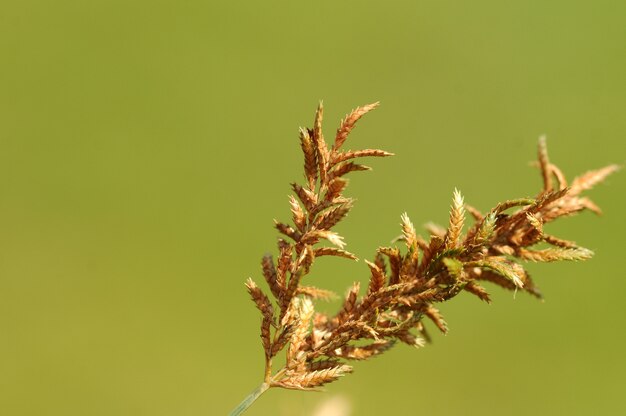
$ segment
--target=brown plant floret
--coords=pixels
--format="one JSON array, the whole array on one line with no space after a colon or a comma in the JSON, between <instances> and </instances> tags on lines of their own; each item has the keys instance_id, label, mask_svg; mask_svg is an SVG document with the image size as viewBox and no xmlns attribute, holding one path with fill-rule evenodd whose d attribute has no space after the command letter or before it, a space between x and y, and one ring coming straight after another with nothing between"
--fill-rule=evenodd
<instances>
[{"instance_id":1,"label":"brown plant floret","mask_svg":"<svg viewBox=\"0 0 626 416\"><path fill-rule=\"evenodd\" d=\"M571 242L544 233L544 224L561 217L573 215L586 209L599 213L599 208L581 194L603 180L619 168L615 165L588 172L574 179L569 187L562 172L550 162L544 136L539 139L538 158L543 188L534 198L513 199L499 203L485 214L466 204L460 191L454 190L448 228L428 224L429 240L419 236L406 213L401 216L403 251L396 247L380 247L373 262L366 261L370 274L367 291L360 297L360 285L356 282L347 293L341 308L334 316L315 312L314 300L331 298L335 295L326 290L302 285L302 281L318 257L333 256L356 260L356 255L344 250L343 238L332 230L351 211L353 200L342 195L348 183L345 174L371 169L352 160L361 157L383 157L393 155L380 149L341 150L358 119L379 105L375 103L355 109L343 119L329 150L322 133L323 108L321 103L316 112L313 129L300 129L300 142L304 157L305 184L292 184L294 195L289 197L293 226L276 221L275 226L287 239L279 239L277 261L267 254L262 261L263 274L274 298L273 303L250 278L246 284L253 300L262 314L261 335L265 356L265 372L264 389L271 387L305 390L316 389L352 371L346 361L369 359L386 351L399 341L417 347L422 347L429 338L422 320L427 317L443 333L447 332L447 324L434 304L446 301L464 291L490 303L490 297L482 282L493 283L506 289L523 291L537 297L541 295L522 263L526 261L541 262L589 259L594 253ZM272 359L287 347L286 363L274 374ZM471 213L474 223L463 233L467 213ZM531 248L541 242L550 248L538 249ZM319 245L325 240L336 247Z\"/></svg>"}]
</instances>

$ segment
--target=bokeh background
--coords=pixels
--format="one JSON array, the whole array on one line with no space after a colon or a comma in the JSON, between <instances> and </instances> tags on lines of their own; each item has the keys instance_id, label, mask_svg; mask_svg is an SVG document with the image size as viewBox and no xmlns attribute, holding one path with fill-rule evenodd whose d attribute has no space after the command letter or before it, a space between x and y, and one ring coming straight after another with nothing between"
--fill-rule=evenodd
<instances>
[{"instance_id":1,"label":"bokeh background","mask_svg":"<svg viewBox=\"0 0 626 416\"><path fill-rule=\"evenodd\" d=\"M375 172L353 174L349 193L359 201L340 229L352 251L367 259L399 233L399 215L406 210L417 225L430 220L445 223L454 186L460 188L470 203L485 211L501 199L534 195L542 181L532 166L537 136L546 133L552 158L569 176L626 159L626 46L625 3L613 1L314 1L69 1L1 1L0 6L0 415L224 415L261 381L263 360L258 333L259 316L243 287L248 275L260 279L259 259L276 248L272 218L289 219L288 183L302 178L297 128L311 125L318 100L325 100L327 137L332 135L341 117L355 106L380 100L382 106L363 120L351 136L349 147L380 147L396 153L396 158L370 161ZM550 226L550 231L597 251L596 257L587 263L529 265L546 298L545 303L492 288L495 302L489 306L466 294L441 307L452 329L419 352L402 345L376 360L356 364L356 373L330 386L325 394L271 390L250 409L249 415L307 416L325 398L339 395L352 404L353 415L408 414L451 415L550 415L625 414L624 392L626 367L624 245L625 179L622 171L592 192L594 200L605 209L603 218L588 213ZM354 279L367 280L367 265L339 259L317 261L311 280L342 293Z\"/></svg>"}]
</instances>

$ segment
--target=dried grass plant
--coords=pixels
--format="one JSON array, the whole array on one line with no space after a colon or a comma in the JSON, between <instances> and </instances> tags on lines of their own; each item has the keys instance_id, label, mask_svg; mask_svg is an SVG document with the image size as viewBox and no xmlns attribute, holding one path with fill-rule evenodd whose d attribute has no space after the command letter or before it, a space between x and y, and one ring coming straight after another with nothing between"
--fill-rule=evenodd
<instances>
[{"instance_id":1,"label":"dried grass plant","mask_svg":"<svg viewBox=\"0 0 626 416\"><path fill-rule=\"evenodd\" d=\"M402 235L395 240L402 242L404 247L386 246L378 248L374 261L365 261L369 270L369 282L362 295L358 281L351 286L338 312L333 316L315 311L314 301L336 297L330 291L305 284L304 280L316 260L324 256L335 256L353 260L358 258L344 249L344 240L333 229L352 208L353 200L343 195L347 185L346 174L371 169L355 160L365 157L387 157L393 154L378 149L342 150L346 140L360 118L379 105L375 103L355 109L340 122L332 147L328 147L322 132L323 106L318 107L312 129L300 129L299 138L304 157L305 183L291 183L293 194L289 199L293 224L275 221L275 226L280 234L277 259L268 254L261 260L262 272L274 301L250 278L245 284L261 315L261 337L265 362L264 381L230 415L238 415L246 409L266 390L273 387L301 390L314 390L351 372L350 360L366 360L385 352L398 342L420 348L430 339L424 324L425 317L445 334L448 327L436 305L453 298L461 292L467 292L489 303L490 297L482 282L489 282L510 290L523 291L540 298L539 290L523 266L523 262L546 262L589 259L594 253L574 243L543 232L546 223L587 210L600 214L600 209L581 193L591 188L617 170L618 166L612 165L585 173L568 183L560 169L549 161L544 137L539 139L538 160L543 186L537 197L506 200L484 214L466 204L460 192L454 191L447 229L430 224L426 227L430 235L428 239L419 236L406 213L401 216ZM273 359L283 350L287 359L277 370L273 370ZM474 222L464 231L468 213ZM532 248L540 243L546 243L547 249Z\"/></svg>"}]
</instances>

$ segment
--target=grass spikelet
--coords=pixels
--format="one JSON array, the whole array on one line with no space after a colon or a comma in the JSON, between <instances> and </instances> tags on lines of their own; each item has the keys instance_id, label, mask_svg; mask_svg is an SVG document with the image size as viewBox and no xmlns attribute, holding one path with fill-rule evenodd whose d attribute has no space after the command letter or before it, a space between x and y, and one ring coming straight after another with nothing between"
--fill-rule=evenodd
<instances>
[{"instance_id":1,"label":"grass spikelet","mask_svg":"<svg viewBox=\"0 0 626 416\"><path fill-rule=\"evenodd\" d=\"M517 251L520 258L531 261L538 262L569 261L578 261L591 259L594 253L590 250L578 247L576 248L566 248L557 247L540 250L531 250L522 248Z\"/></svg>"},{"instance_id":2,"label":"grass spikelet","mask_svg":"<svg viewBox=\"0 0 626 416\"><path fill-rule=\"evenodd\" d=\"M449 274L456 279L460 278L462 277L464 265L462 261L452 257L442 257L442 262L446 268Z\"/></svg>"},{"instance_id":3,"label":"grass spikelet","mask_svg":"<svg viewBox=\"0 0 626 416\"><path fill-rule=\"evenodd\" d=\"M348 151L339 153L333 158L332 163L335 164L348 160L363 157L387 157L392 156L395 154L386 151L375 149L364 149L366 150L352 151Z\"/></svg>"},{"instance_id":4,"label":"grass spikelet","mask_svg":"<svg viewBox=\"0 0 626 416\"><path fill-rule=\"evenodd\" d=\"M543 188L545 192L550 192L553 188L551 178L550 162L549 161L545 136L540 136L538 144L538 159L544 185Z\"/></svg>"},{"instance_id":5,"label":"grass spikelet","mask_svg":"<svg viewBox=\"0 0 626 416\"><path fill-rule=\"evenodd\" d=\"M359 360L365 360L381 354L391 348L395 344L394 340L383 340L381 341L376 341L368 345L356 347L357 346L347 346L340 349L338 356L346 359Z\"/></svg>"},{"instance_id":6,"label":"grass spikelet","mask_svg":"<svg viewBox=\"0 0 626 416\"><path fill-rule=\"evenodd\" d=\"M402 342L408 345L419 349L420 348L426 346L426 341L422 338L408 331L403 331L397 334L397 338Z\"/></svg>"},{"instance_id":7,"label":"grass spikelet","mask_svg":"<svg viewBox=\"0 0 626 416\"><path fill-rule=\"evenodd\" d=\"M414 225L410 220L406 212L401 215L401 223L404 240L408 248L414 250L417 248L417 237Z\"/></svg>"},{"instance_id":8,"label":"grass spikelet","mask_svg":"<svg viewBox=\"0 0 626 416\"><path fill-rule=\"evenodd\" d=\"M325 197L325 201L332 202L341 195L342 191L347 187L348 181L345 179L338 177L330 180L328 186Z\"/></svg>"},{"instance_id":9,"label":"grass spikelet","mask_svg":"<svg viewBox=\"0 0 626 416\"><path fill-rule=\"evenodd\" d=\"M379 104L378 102L360 107L358 107L349 114L342 120L339 128L336 135L335 142L333 148L333 152L336 152L343 144L352 130L355 126L357 121L364 115L370 111L376 108Z\"/></svg>"},{"instance_id":10,"label":"grass spikelet","mask_svg":"<svg viewBox=\"0 0 626 416\"><path fill-rule=\"evenodd\" d=\"M351 162L345 162L336 165L330 174L331 178L337 178L345 175L351 172L360 171L368 171L372 169L368 166Z\"/></svg>"},{"instance_id":11,"label":"grass spikelet","mask_svg":"<svg viewBox=\"0 0 626 416\"><path fill-rule=\"evenodd\" d=\"M524 284L523 283L522 278L517 272L517 271L511 262L509 262L505 259L498 257L488 257L486 259L474 262L471 266L476 266L482 268L490 270L508 279L515 284L516 287L522 288Z\"/></svg>"},{"instance_id":12,"label":"grass spikelet","mask_svg":"<svg viewBox=\"0 0 626 416\"><path fill-rule=\"evenodd\" d=\"M304 166L305 174L309 187L311 190L315 189L315 185L318 177L317 154L311 137L307 129L300 128L300 136L301 146L304 156Z\"/></svg>"},{"instance_id":13,"label":"grass spikelet","mask_svg":"<svg viewBox=\"0 0 626 416\"><path fill-rule=\"evenodd\" d=\"M339 249L331 247L321 247L314 250L315 257L324 256L332 256L341 257L353 260L358 260L358 258L353 254L344 250Z\"/></svg>"},{"instance_id":14,"label":"grass spikelet","mask_svg":"<svg viewBox=\"0 0 626 416\"><path fill-rule=\"evenodd\" d=\"M327 165L329 157L329 154L322 130L323 112L323 104L320 102L317 109L314 122L314 126L312 138L317 158L318 166L318 170L322 184L325 183L327 174Z\"/></svg>"},{"instance_id":15,"label":"grass spikelet","mask_svg":"<svg viewBox=\"0 0 626 416\"><path fill-rule=\"evenodd\" d=\"M540 234L538 235L543 235L543 224L539 218L535 215L531 213L528 213L527 216L528 221L531 226Z\"/></svg>"},{"instance_id":16,"label":"grass spikelet","mask_svg":"<svg viewBox=\"0 0 626 416\"><path fill-rule=\"evenodd\" d=\"M575 242L563 239L561 239L551 235L543 234L543 239L545 242L554 246L566 248L576 248L577 246Z\"/></svg>"},{"instance_id":17,"label":"grass spikelet","mask_svg":"<svg viewBox=\"0 0 626 416\"><path fill-rule=\"evenodd\" d=\"M287 354L287 361L289 364L289 368L294 368L300 363L304 364L304 363L298 353L306 346L306 339L314 312L313 302L307 297L294 298L294 308L296 312L289 320L292 321L295 328L291 337Z\"/></svg>"},{"instance_id":18,"label":"grass spikelet","mask_svg":"<svg viewBox=\"0 0 626 416\"><path fill-rule=\"evenodd\" d=\"M572 182L571 186L571 190L573 194L577 194L585 190L588 190L592 188L597 184L602 182L610 175L618 171L621 168L618 166L613 164L600 169L589 171L580 176L575 178Z\"/></svg>"},{"instance_id":19,"label":"grass spikelet","mask_svg":"<svg viewBox=\"0 0 626 416\"><path fill-rule=\"evenodd\" d=\"M316 371L328 369L336 367L342 363L339 360L335 359L328 359L324 360L314 361L308 364L307 369L309 372L314 371Z\"/></svg>"},{"instance_id":20,"label":"grass spikelet","mask_svg":"<svg viewBox=\"0 0 626 416\"><path fill-rule=\"evenodd\" d=\"M389 279L389 285L393 285L398 283L399 279L400 271L402 260L399 249L395 248L387 247L380 247L377 252L387 256L391 273Z\"/></svg>"},{"instance_id":21,"label":"grass spikelet","mask_svg":"<svg viewBox=\"0 0 626 416\"><path fill-rule=\"evenodd\" d=\"M263 257L262 262L262 268L263 274L268 285L273 295L278 298L281 294L283 289L277 278L277 272L273 260L272 256L268 254Z\"/></svg>"},{"instance_id":22,"label":"grass spikelet","mask_svg":"<svg viewBox=\"0 0 626 416\"><path fill-rule=\"evenodd\" d=\"M306 189L299 184L293 183L292 186L293 191L294 191L307 210L308 211L312 211L316 208L317 202L317 195L313 191Z\"/></svg>"},{"instance_id":23,"label":"grass spikelet","mask_svg":"<svg viewBox=\"0 0 626 416\"><path fill-rule=\"evenodd\" d=\"M460 192L456 188L454 192L453 202L450 213L449 227L446 236L446 249L453 249L457 247L463 226L465 217L464 201Z\"/></svg>"},{"instance_id":24,"label":"grass spikelet","mask_svg":"<svg viewBox=\"0 0 626 416\"><path fill-rule=\"evenodd\" d=\"M300 286L296 293L300 295L304 295L316 300L323 300L328 301L333 300L338 298L337 294L331 291L311 286Z\"/></svg>"},{"instance_id":25,"label":"grass spikelet","mask_svg":"<svg viewBox=\"0 0 626 416\"><path fill-rule=\"evenodd\" d=\"M298 233L290 226L286 224L282 223L278 221L275 221L275 226L278 231L282 234L294 240L298 240L299 238L299 233Z\"/></svg>"},{"instance_id":26,"label":"grass spikelet","mask_svg":"<svg viewBox=\"0 0 626 416\"><path fill-rule=\"evenodd\" d=\"M352 287L347 293L341 310L338 313L335 320L339 323L345 322L347 318L351 313L356 306L358 294L360 289L360 282L355 282Z\"/></svg>"},{"instance_id":27,"label":"grass spikelet","mask_svg":"<svg viewBox=\"0 0 626 416\"><path fill-rule=\"evenodd\" d=\"M306 225L306 218L305 214L297 200L292 196L290 196L289 199L294 224L300 232L304 232Z\"/></svg>"},{"instance_id":28,"label":"grass spikelet","mask_svg":"<svg viewBox=\"0 0 626 416\"><path fill-rule=\"evenodd\" d=\"M470 293L476 296L480 299L488 303L491 303L490 295L489 294L485 288L484 288L479 284L475 282L470 282L465 285L464 290L468 291Z\"/></svg>"},{"instance_id":29,"label":"grass spikelet","mask_svg":"<svg viewBox=\"0 0 626 416\"><path fill-rule=\"evenodd\" d=\"M324 385L337 379L353 371L351 366L345 365L341 365L321 370L313 371L302 374L295 375L285 379L275 384L280 387L301 390L307 390Z\"/></svg>"},{"instance_id":30,"label":"grass spikelet","mask_svg":"<svg viewBox=\"0 0 626 416\"><path fill-rule=\"evenodd\" d=\"M441 314L438 309L432 306L427 306L424 310L424 314L433 322L442 333L446 334L448 331L448 326L446 322Z\"/></svg>"},{"instance_id":31,"label":"grass spikelet","mask_svg":"<svg viewBox=\"0 0 626 416\"><path fill-rule=\"evenodd\" d=\"M280 238L278 244L280 253L277 264L276 271L276 281L279 286L283 288L285 287L286 276L288 271L291 269L293 248L288 242Z\"/></svg>"},{"instance_id":32,"label":"grass spikelet","mask_svg":"<svg viewBox=\"0 0 626 416\"><path fill-rule=\"evenodd\" d=\"M382 269L377 265L366 260L365 261L370 269L371 273L370 284L369 282L368 293L376 292L382 288L383 288L386 280L385 275Z\"/></svg>"},{"instance_id":33,"label":"grass spikelet","mask_svg":"<svg viewBox=\"0 0 626 416\"><path fill-rule=\"evenodd\" d=\"M328 240L330 243L335 245L341 249L345 248L345 242L343 241L343 237L332 231L324 230L314 230L309 232L303 237L302 242L309 242L313 244L320 238Z\"/></svg>"},{"instance_id":34,"label":"grass spikelet","mask_svg":"<svg viewBox=\"0 0 626 416\"><path fill-rule=\"evenodd\" d=\"M473 238L473 244L482 245L489 241L494 232L497 218L495 213L491 212L486 216L483 219L480 223L479 227Z\"/></svg>"},{"instance_id":35,"label":"grass spikelet","mask_svg":"<svg viewBox=\"0 0 626 416\"><path fill-rule=\"evenodd\" d=\"M518 199L510 200L497 204L496 207L491 212L495 214L499 214L511 208L521 206L529 206L534 204L537 202L533 199L525 198Z\"/></svg>"},{"instance_id":36,"label":"grass spikelet","mask_svg":"<svg viewBox=\"0 0 626 416\"><path fill-rule=\"evenodd\" d=\"M273 318L273 308L271 303L269 299L256 284L250 277L246 282L246 286L251 297L254 302L261 313L263 317L269 318Z\"/></svg>"},{"instance_id":37,"label":"grass spikelet","mask_svg":"<svg viewBox=\"0 0 626 416\"><path fill-rule=\"evenodd\" d=\"M318 218L315 222L316 227L322 230L328 230L330 229L345 217L352 207L352 202L350 201L330 209L322 214Z\"/></svg>"}]
</instances>

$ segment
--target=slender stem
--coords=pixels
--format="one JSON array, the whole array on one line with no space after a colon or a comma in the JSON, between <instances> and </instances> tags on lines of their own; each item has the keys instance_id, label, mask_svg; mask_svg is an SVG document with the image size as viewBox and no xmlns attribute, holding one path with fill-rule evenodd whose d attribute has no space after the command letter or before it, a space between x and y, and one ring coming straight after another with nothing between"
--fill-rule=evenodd
<instances>
[{"instance_id":1,"label":"slender stem","mask_svg":"<svg viewBox=\"0 0 626 416\"><path fill-rule=\"evenodd\" d=\"M259 386L242 401L228 416L237 416L243 413L246 409L252 405L254 401L268 389L270 388L270 384L265 382Z\"/></svg>"},{"instance_id":2,"label":"slender stem","mask_svg":"<svg viewBox=\"0 0 626 416\"><path fill-rule=\"evenodd\" d=\"M264 383L266 384L270 384L271 382L272 361L271 358L266 358L265 368L265 372Z\"/></svg>"}]
</instances>

